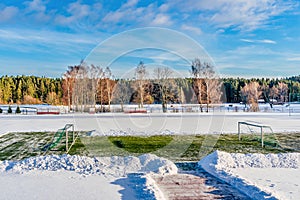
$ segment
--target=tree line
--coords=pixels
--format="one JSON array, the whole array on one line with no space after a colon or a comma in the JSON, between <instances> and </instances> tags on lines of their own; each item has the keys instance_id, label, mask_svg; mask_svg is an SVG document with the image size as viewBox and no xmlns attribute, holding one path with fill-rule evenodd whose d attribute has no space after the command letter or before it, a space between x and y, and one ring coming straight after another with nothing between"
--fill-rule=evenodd
<instances>
[{"instance_id":1,"label":"tree line","mask_svg":"<svg viewBox=\"0 0 300 200\"><path fill-rule=\"evenodd\" d=\"M39 104L43 103L54 104L62 104L61 100L63 93L62 86L62 82L61 78L53 78L30 76L21 76L4 76L0 77L0 104L14 104L12 103L20 104Z\"/></svg>"},{"instance_id":2,"label":"tree line","mask_svg":"<svg viewBox=\"0 0 300 200\"><path fill-rule=\"evenodd\" d=\"M203 63L198 59L194 59L190 69L191 78L175 78L173 70L171 68L159 66L150 70L142 61L136 66L134 76L130 79L115 79L110 68L92 65L88 65L82 61L79 65L69 66L62 78L53 78L30 76L2 76L0 79L0 104L35 104L46 103L54 105L65 105L74 110L84 112L100 104L100 112L110 111L110 104L120 104L123 110L123 105L135 103L141 108L146 104L161 104L163 111L167 111L167 104L188 103L195 103L199 104L201 112L208 111L210 104L223 102L232 103L242 103L251 105L251 109L255 112L258 108L257 103L262 99L272 106L275 103L283 103L289 101L300 101L300 76L279 79L263 78L250 79L240 78L222 78L218 77L212 65L208 63Z\"/></svg>"},{"instance_id":3,"label":"tree line","mask_svg":"<svg viewBox=\"0 0 300 200\"><path fill-rule=\"evenodd\" d=\"M245 102L246 95L245 97L246 88L256 88L257 92L257 98L266 100L264 102L269 102L273 100L276 100L281 103L289 101L293 102L294 101L299 101L300 89L300 76L295 76L293 77L277 79L279 78L254 78L250 79L240 78L229 78L223 79L226 97L226 102L231 103Z\"/></svg>"}]
</instances>

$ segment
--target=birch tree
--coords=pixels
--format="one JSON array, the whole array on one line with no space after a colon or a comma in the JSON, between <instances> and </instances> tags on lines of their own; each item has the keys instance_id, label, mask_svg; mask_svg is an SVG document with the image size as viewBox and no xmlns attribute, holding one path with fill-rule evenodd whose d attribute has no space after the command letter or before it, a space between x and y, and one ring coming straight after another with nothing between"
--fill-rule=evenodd
<instances>
[{"instance_id":1,"label":"birch tree","mask_svg":"<svg viewBox=\"0 0 300 200\"><path fill-rule=\"evenodd\" d=\"M121 110L123 113L124 109L124 104L128 104L130 100L130 98L132 94L131 87L130 89L129 81L123 79L119 79L113 91L112 102L117 103L119 103L121 106Z\"/></svg>"},{"instance_id":2,"label":"birch tree","mask_svg":"<svg viewBox=\"0 0 300 200\"><path fill-rule=\"evenodd\" d=\"M159 94L157 94L161 100L162 108L163 112L167 112L167 104L170 99L174 98L176 92L178 93L179 92L174 90L178 89L179 88L174 86L176 85L174 79L171 79L172 74L173 76L173 72L170 68L166 67L158 67L154 69L154 83L156 83L158 85L159 89L160 90L155 92Z\"/></svg>"},{"instance_id":3,"label":"birch tree","mask_svg":"<svg viewBox=\"0 0 300 200\"><path fill-rule=\"evenodd\" d=\"M207 63L202 63L197 57L192 63L191 69L192 67L191 73L193 76L193 86L197 100L200 106L200 111L203 112L203 108L205 103L206 105L206 112L210 111L209 110L209 105L213 103L219 103L221 99L222 92L221 87L222 89L222 84L214 69L214 68L211 64Z\"/></svg>"},{"instance_id":4,"label":"birch tree","mask_svg":"<svg viewBox=\"0 0 300 200\"><path fill-rule=\"evenodd\" d=\"M132 84L133 89L137 92L137 97L136 102L138 102L138 104L139 108L143 108L144 99L145 93L145 88L146 88L149 81L146 78L147 74L146 67L142 61L141 61L137 67L136 66L135 73L135 79L133 82L133 86Z\"/></svg>"},{"instance_id":5,"label":"birch tree","mask_svg":"<svg viewBox=\"0 0 300 200\"><path fill-rule=\"evenodd\" d=\"M241 89L241 93L245 98L245 100L248 105L250 105L250 111L256 112L259 111L258 100L261 94L261 91L259 89L259 83L255 82L251 82L247 84Z\"/></svg>"},{"instance_id":6,"label":"birch tree","mask_svg":"<svg viewBox=\"0 0 300 200\"><path fill-rule=\"evenodd\" d=\"M110 107L111 103L113 90L113 86L111 81L112 77L112 73L109 67L106 67L106 68L104 72L105 81L106 85L106 94L108 106L108 111L110 111Z\"/></svg>"},{"instance_id":7,"label":"birch tree","mask_svg":"<svg viewBox=\"0 0 300 200\"><path fill-rule=\"evenodd\" d=\"M284 82L279 82L277 88L278 92L278 96L280 100L280 102L284 103L285 102L287 101L288 97L288 88L287 84L283 83Z\"/></svg>"}]
</instances>

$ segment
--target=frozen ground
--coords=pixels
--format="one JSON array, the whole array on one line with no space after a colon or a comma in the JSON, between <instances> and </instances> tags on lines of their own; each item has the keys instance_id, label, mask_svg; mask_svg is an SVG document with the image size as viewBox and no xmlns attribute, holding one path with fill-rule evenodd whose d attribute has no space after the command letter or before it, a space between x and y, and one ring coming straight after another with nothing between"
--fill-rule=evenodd
<instances>
[{"instance_id":1,"label":"frozen ground","mask_svg":"<svg viewBox=\"0 0 300 200\"><path fill-rule=\"evenodd\" d=\"M50 115L0 115L0 135L10 132L50 131L57 131L57 129L62 128L68 123L74 123L76 130L90 131L94 134L103 135L142 135L165 134L196 134L213 133L217 134L224 133L237 133L237 121L247 121L265 124L271 126L275 132L296 132L300 130L300 114L293 113L290 117L287 113L266 113L228 112L226 113L175 113L161 114L157 113L139 114L106 113L104 114L67 114L54 116ZM242 131L249 132L247 128L243 127Z\"/></svg>"},{"instance_id":2,"label":"frozen ground","mask_svg":"<svg viewBox=\"0 0 300 200\"><path fill-rule=\"evenodd\" d=\"M216 151L201 160L198 164L207 171L217 177L234 186L246 194L253 199L297 199L300 195L300 175L299 171L300 163L300 153L270 154L265 155L261 154L245 154L231 153L231 154L224 152Z\"/></svg>"}]
</instances>

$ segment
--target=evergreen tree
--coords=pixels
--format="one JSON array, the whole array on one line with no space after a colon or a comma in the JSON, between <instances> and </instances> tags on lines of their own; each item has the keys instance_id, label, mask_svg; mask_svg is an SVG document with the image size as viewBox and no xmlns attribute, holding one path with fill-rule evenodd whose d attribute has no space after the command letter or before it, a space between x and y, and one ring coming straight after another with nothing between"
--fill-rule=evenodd
<instances>
[{"instance_id":1,"label":"evergreen tree","mask_svg":"<svg viewBox=\"0 0 300 200\"><path fill-rule=\"evenodd\" d=\"M10 105L8 108L8 112L7 110L8 113L12 113L12 110Z\"/></svg>"},{"instance_id":2,"label":"evergreen tree","mask_svg":"<svg viewBox=\"0 0 300 200\"><path fill-rule=\"evenodd\" d=\"M20 114L21 112L20 107L18 105L15 112L17 113L15 114Z\"/></svg>"}]
</instances>

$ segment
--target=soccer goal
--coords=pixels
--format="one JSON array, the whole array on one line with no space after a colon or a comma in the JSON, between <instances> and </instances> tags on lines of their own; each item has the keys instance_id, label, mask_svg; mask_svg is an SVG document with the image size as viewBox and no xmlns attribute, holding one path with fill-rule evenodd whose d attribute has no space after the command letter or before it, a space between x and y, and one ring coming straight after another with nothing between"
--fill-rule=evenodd
<instances>
[{"instance_id":1,"label":"soccer goal","mask_svg":"<svg viewBox=\"0 0 300 200\"><path fill-rule=\"evenodd\" d=\"M78 133L74 131L74 124L66 124L64 128L60 129L54 134L52 139L50 143L47 144L41 149L45 152L50 150L60 144L64 137L65 137L65 147L66 153L68 153L73 145L75 144L75 142L79 135ZM71 144L68 143L71 142Z\"/></svg>"},{"instance_id":2,"label":"soccer goal","mask_svg":"<svg viewBox=\"0 0 300 200\"><path fill-rule=\"evenodd\" d=\"M273 135L273 131L271 127L271 126L261 124L257 123L249 122L241 121L243 122L238 122L238 137L240 141L241 139L241 126L243 125L248 127L251 132L253 132L253 130L249 127L256 127L260 129L261 143L262 149L264 146L264 136L263 129L269 129Z\"/></svg>"}]
</instances>

